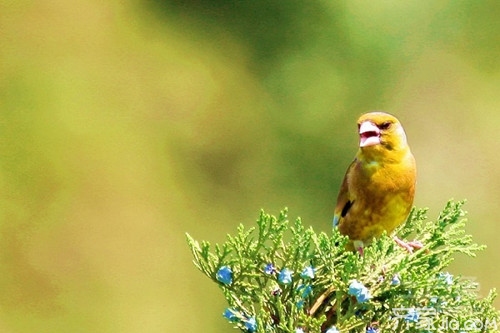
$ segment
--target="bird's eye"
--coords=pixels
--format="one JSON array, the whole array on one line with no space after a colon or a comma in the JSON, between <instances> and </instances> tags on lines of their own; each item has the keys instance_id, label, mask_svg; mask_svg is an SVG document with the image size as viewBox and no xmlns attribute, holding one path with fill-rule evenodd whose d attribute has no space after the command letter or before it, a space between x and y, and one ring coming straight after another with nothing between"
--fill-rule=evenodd
<instances>
[{"instance_id":1,"label":"bird's eye","mask_svg":"<svg viewBox=\"0 0 500 333\"><path fill-rule=\"evenodd\" d=\"M390 122L385 122L380 125L379 126L379 127L381 130L385 130L389 128L390 127L392 123Z\"/></svg>"}]
</instances>

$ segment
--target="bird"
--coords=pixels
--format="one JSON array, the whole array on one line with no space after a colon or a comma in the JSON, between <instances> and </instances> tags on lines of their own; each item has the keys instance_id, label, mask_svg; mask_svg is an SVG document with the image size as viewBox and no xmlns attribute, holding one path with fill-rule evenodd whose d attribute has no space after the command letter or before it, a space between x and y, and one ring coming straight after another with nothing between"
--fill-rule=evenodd
<instances>
[{"instance_id":1,"label":"bird","mask_svg":"<svg viewBox=\"0 0 500 333\"><path fill-rule=\"evenodd\" d=\"M371 243L374 238L378 238L385 232L389 235L401 224L406 220L412 208L415 194L416 178L416 162L408 144L406 134L399 120L391 114L379 111L362 114L357 121L359 140L359 148L354 160L348 168L341 184L334 212L333 225L337 227L340 233L349 237L348 249L357 251L363 256L363 248ZM419 248L419 243L407 244L395 236L396 243L411 252L415 248Z\"/></svg>"}]
</instances>

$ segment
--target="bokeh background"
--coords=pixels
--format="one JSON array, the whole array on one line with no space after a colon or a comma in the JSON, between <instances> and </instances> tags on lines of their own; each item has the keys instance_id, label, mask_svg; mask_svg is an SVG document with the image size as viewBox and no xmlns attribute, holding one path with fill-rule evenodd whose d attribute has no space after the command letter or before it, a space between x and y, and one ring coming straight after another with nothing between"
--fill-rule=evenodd
<instances>
[{"instance_id":1,"label":"bokeh background","mask_svg":"<svg viewBox=\"0 0 500 333\"><path fill-rule=\"evenodd\" d=\"M500 2L492 0L424 1L262 1L194 0L190 1L2 0L0 10L0 332L234 332L221 316L225 303L217 287L194 268L184 234L218 243L240 223L253 224L262 208L273 214L288 205L291 219L299 216L318 231L329 231L338 188L344 172L355 154L357 143L355 119L368 110L385 110L398 116L403 123L419 166L417 207L429 207L429 217L435 218L448 199L468 199L469 233L488 248L475 259L458 257L450 270L477 279L483 296L491 288L500 286L498 207L500 196L500 112Z\"/></svg>"}]
</instances>

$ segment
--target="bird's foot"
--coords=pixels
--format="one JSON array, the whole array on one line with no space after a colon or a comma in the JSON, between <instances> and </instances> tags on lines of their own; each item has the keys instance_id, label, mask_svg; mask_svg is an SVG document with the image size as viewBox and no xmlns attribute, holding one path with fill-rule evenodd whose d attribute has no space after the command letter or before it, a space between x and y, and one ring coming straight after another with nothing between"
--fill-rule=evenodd
<instances>
[{"instance_id":1,"label":"bird's foot","mask_svg":"<svg viewBox=\"0 0 500 333\"><path fill-rule=\"evenodd\" d=\"M413 253L414 250L422 249L423 245L420 241L417 241L405 242L397 237L394 237L395 242L401 247L404 249L406 249L409 253Z\"/></svg>"},{"instance_id":2,"label":"bird's foot","mask_svg":"<svg viewBox=\"0 0 500 333\"><path fill-rule=\"evenodd\" d=\"M364 254L364 245L363 241L358 240L354 240L356 241L353 241L353 245L356 250L360 255L362 257Z\"/></svg>"}]
</instances>

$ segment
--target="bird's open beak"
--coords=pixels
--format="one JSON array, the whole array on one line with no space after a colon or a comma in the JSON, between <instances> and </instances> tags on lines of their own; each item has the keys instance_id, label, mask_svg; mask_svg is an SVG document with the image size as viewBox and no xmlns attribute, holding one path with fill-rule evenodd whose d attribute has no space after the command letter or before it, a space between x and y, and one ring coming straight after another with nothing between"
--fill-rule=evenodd
<instances>
[{"instance_id":1,"label":"bird's open beak","mask_svg":"<svg viewBox=\"0 0 500 333\"><path fill-rule=\"evenodd\" d=\"M359 146L362 147L366 147L375 145L380 144L380 132L379 128L369 121L362 122L359 128L360 141Z\"/></svg>"}]
</instances>

